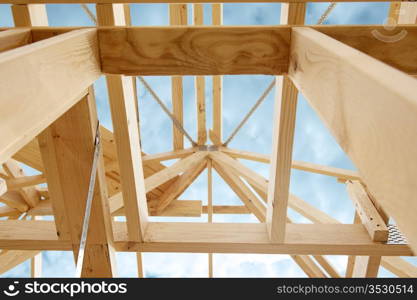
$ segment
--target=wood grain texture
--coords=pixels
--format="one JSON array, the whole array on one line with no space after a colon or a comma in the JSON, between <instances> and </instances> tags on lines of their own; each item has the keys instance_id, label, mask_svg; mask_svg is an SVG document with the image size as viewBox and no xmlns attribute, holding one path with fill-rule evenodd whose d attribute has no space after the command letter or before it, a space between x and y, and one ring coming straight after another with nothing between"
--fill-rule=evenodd
<instances>
[{"instance_id":1,"label":"wood grain texture","mask_svg":"<svg viewBox=\"0 0 417 300\"><path fill-rule=\"evenodd\" d=\"M417 141L415 137L417 130L417 103L416 88L417 80L321 33L308 28L294 28L292 36L292 60L289 74L299 88L327 126L342 148L348 155L356 166L369 191L382 206L387 213L394 218L401 231L406 235L413 248L417 250L417 222L413 212L417 210L417 202L412 200L417 193L417 186L414 179L417 175L416 151Z\"/></svg>"},{"instance_id":2,"label":"wood grain texture","mask_svg":"<svg viewBox=\"0 0 417 300\"><path fill-rule=\"evenodd\" d=\"M70 32L41 42L14 49L0 54L0 104L2 108L0 112L0 162L4 162L78 101L89 85L101 75L98 58L96 33L94 29L85 29L83 30ZM19 118L15 117L15 111L19 111ZM31 120L31 122L25 122L21 120ZM25 89L21 88L24 81Z\"/></svg>"},{"instance_id":3,"label":"wood grain texture","mask_svg":"<svg viewBox=\"0 0 417 300\"><path fill-rule=\"evenodd\" d=\"M285 232L287 209L287 205L289 193L289 187L292 159L292 153L297 102L297 91L287 76L277 77L277 85L275 105L274 121L271 162L269 176L267 210L266 221L271 240L274 242L283 242L285 237Z\"/></svg>"},{"instance_id":4,"label":"wood grain texture","mask_svg":"<svg viewBox=\"0 0 417 300\"><path fill-rule=\"evenodd\" d=\"M173 76L171 79L171 87L172 103L173 113L178 122L183 126L183 80L181 76ZM169 4L169 19L170 25L187 25L188 21L187 6L186 4ZM184 149L184 134L173 124L173 149L175 150Z\"/></svg>"},{"instance_id":5,"label":"wood grain texture","mask_svg":"<svg viewBox=\"0 0 417 300\"><path fill-rule=\"evenodd\" d=\"M141 156L141 151L138 128L136 120L136 100L134 92L134 85L132 82L135 78L115 75L108 75L106 78L108 88L110 105L117 150L118 163L120 172L124 205L126 209L126 217L129 228L129 233L130 239L137 241L142 241L143 236L147 223L148 213L144 177Z\"/></svg>"},{"instance_id":6,"label":"wood grain texture","mask_svg":"<svg viewBox=\"0 0 417 300\"><path fill-rule=\"evenodd\" d=\"M348 31L339 26L318 26L317 30L343 43L371 56L391 66L411 75L417 75L417 57L415 54L415 46L417 43L417 27L413 26L402 26L398 25L389 30L383 27L376 28L372 26L352 26Z\"/></svg>"},{"instance_id":7,"label":"wood grain texture","mask_svg":"<svg viewBox=\"0 0 417 300\"><path fill-rule=\"evenodd\" d=\"M173 223L167 222L161 223L155 222L149 223L145 239L147 243L127 243L125 224L117 222L115 226L115 250L120 251L165 252L222 253L256 253L295 254L299 255L308 254L321 255L325 254L344 255L348 254L367 255L371 253L377 255L411 255L411 251L407 245L387 245L372 242L362 225L336 224L332 226L316 224L287 224L286 243L280 244L270 243L265 223L193 223L191 227L189 223Z\"/></svg>"},{"instance_id":8,"label":"wood grain texture","mask_svg":"<svg viewBox=\"0 0 417 300\"><path fill-rule=\"evenodd\" d=\"M287 72L290 34L290 28L259 27L255 28L243 27L228 27L224 28L214 27L189 27L185 28L177 27L151 27L147 28L116 28L99 30L100 49L103 72L114 74L137 75L211 75L234 74L280 74Z\"/></svg>"},{"instance_id":9,"label":"wood grain texture","mask_svg":"<svg viewBox=\"0 0 417 300\"><path fill-rule=\"evenodd\" d=\"M384 221L375 207L367 193L362 184L356 181L348 181L346 184L349 195L352 200L358 214L361 220L368 232L372 240L378 242L386 242L388 239L388 229Z\"/></svg>"},{"instance_id":10,"label":"wood grain texture","mask_svg":"<svg viewBox=\"0 0 417 300\"><path fill-rule=\"evenodd\" d=\"M21 27L42 26L48 26L48 20L46 8L45 4L19 4L17 5L12 5L11 8L14 22L16 27ZM38 1L34 3L39 3Z\"/></svg>"},{"instance_id":11,"label":"wood grain texture","mask_svg":"<svg viewBox=\"0 0 417 300\"><path fill-rule=\"evenodd\" d=\"M55 216L59 216L56 223L59 234L71 239L75 260L77 258L86 204L86 199L93 160L94 144L97 125L97 118L93 91L90 87L89 94L80 101L50 126L39 138L40 147L44 163L49 190ZM81 277L112 277L115 271L114 267L114 255L112 245L112 231L111 220L105 183L103 158L101 149L97 166L97 174L91 208L86 246Z\"/></svg>"},{"instance_id":12,"label":"wood grain texture","mask_svg":"<svg viewBox=\"0 0 417 300\"><path fill-rule=\"evenodd\" d=\"M10 30L1 31L0 34L0 52L1 52L16 48L29 44L32 40L32 37L30 29L8 29Z\"/></svg>"}]
</instances>

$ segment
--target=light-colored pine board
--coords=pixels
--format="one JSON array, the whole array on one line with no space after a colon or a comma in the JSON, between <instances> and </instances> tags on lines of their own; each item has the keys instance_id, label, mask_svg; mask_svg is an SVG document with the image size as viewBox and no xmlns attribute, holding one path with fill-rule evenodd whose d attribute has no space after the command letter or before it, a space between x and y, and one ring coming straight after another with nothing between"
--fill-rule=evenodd
<instances>
[{"instance_id":1,"label":"light-colored pine board","mask_svg":"<svg viewBox=\"0 0 417 300\"><path fill-rule=\"evenodd\" d=\"M183 126L183 80L181 76L173 76L171 79L171 87L172 101L173 113L178 122ZM169 19L170 25L187 25L188 21L187 8L187 4L169 4ZM179 150L184 148L184 135L173 123L173 150Z\"/></svg>"},{"instance_id":2,"label":"light-colored pine board","mask_svg":"<svg viewBox=\"0 0 417 300\"><path fill-rule=\"evenodd\" d=\"M352 277L356 278L357 277L364 277L368 278L370 277L372 278L377 277L381 260L381 256L356 256L355 260L355 264L354 264Z\"/></svg>"},{"instance_id":3,"label":"light-colored pine board","mask_svg":"<svg viewBox=\"0 0 417 300\"><path fill-rule=\"evenodd\" d=\"M250 212L252 212L260 222L265 222L266 210L265 206L256 196L245 184L242 180L229 169L221 165L214 161L213 164L214 167L217 172L230 187L246 206Z\"/></svg>"},{"instance_id":4,"label":"light-colored pine board","mask_svg":"<svg viewBox=\"0 0 417 300\"><path fill-rule=\"evenodd\" d=\"M117 154L121 180L123 197L130 237L133 240L138 241L142 240L147 221L148 213L146 197L144 177L141 159L141 151L139 137L139 133L136 120L136 109L132 78L128 77L113 75L108 75L106 78L109 94L109 98L115 138L117 149Z\"/></svg>"},{"instance_id":5,"label":"light-colored pine board","mask_svg":"<svg viewBox=\"0 0 417 300\"><path fill-rule=\"evenodd\" d=\"M218 145L222 143L223 136L222 127L223 127L222 120L222 76L212 76L212 95L213 99L212 110L213 119L212 128L209 132L209 137L213 144ZM223 3L212 3L212 25L219 26L223 24Z\"/></svg>"},{"instance_id":6,"label":"light-colored pine board","mask_svg":"<svg viewBox=\"0 0 417 300\"><path fill-rule=\"evenodd\" d=\"M126 229L123 223L115 224L115 250L120 251L164 252L223 253L264 253L308 255L346 255L350 254L357 255L411 255L411 249L406 245L389 245L372 242L362 225L342 224L335 224L331 226L319 224L287 224L286 243L282 244L270 243L265 223L193 223L192 227L189 223L150 222L148 227L145 239L147 243L126 243Z\"/></svg>"},{"instance_id":7,"label":"light-colored pine board","mask_svg":"<svg viewBox=\"0 0 417 300\"><path fill-rule=\"evenodd\" d=\"M35 207L38 203L40 199L38 192L34 186L21 186L19 189L12 185L12 189L8 187L9 190L18 190L21 195L27 204L31 207ZM11 180L18 180L26 177L25 173L17 161L11 159L4 163L3 167Z\"/></svg>"},{"instance_id":8,"label":"light-colored pine board","mask_svg":"<svg viewBox=\"0 0 417 300\"><path fill-rule=\"evenodd\" d=\"M172 165L152 175L145 179L145 188L147 192L152 190L167 181L175 177L180 173L185 171L198 165L207 157L208 153L205 151L200 151L178 161Z\"/></svg>"},{"instance_id":9,"label":"light-colored pine board","mask_svg":"<svg viewBox=\"0 0 417 300\"><path fill-rule=\"evenodd\" d=\"M194 26L186 27L177 26L175 27L146 27L114 28L98 29L99 35L102 69L104 73L131 75L212 75L235 74L272 74L277 75L287 72L290 34L290 28L264 27L198 27Z\"/></svg>"},{"instance_id":10,"label":"light-colored pine board","mask_svg":"<svg viewBox=\"0 0 417 300\"><path fill-rule=\"evenodd\" d=\"M12 5L11 8L14 22L16 27L21 27L42 26L48 26L48 20L46 8L45 4L18 4L16 5ZM38 1L34 3L39 3Z\"/></svg>"},{"instance_id":11,"label":"light-colored pine board","mask_svg":"<svg viewBox=\"0 0 417 300\"><path fill-rule=\"evenodd\" d=\"M321 33L309 28L295 28L292 32L292 59L289 75L327 126L342 148L352 160L371 194L377 199L387 213L395 219L400 229L407 237L413 248L417 249L417 221L413 214L417 209L417 203L412 200L417 192L417 186L413 180L417 175L417 163L413 163L416 159L417 142L415 135L417 124L417 97L415 92L417 80ZM386 184L391 182L396 184Z\"/></svg>"},{"instance_id":12,"label":"light-colored pine board","mask_svg":"<svg viewBox=\"0 0 417 300\"><path fill-rule=\"evenodd\" d=\"M169 207L170 203L181 195L194 181L202 172L206 168L207 160L203 159L197 164L184 171L175 182L171 184L171 185L160 197L157 202L156 214L161 215L165 209Z\"/></svg>"},{"instance_id":13,"label":"light-colored pine board","mask_svg":"<svg viewBox=\"0 0 417 300\"><path fill-rule=\"evenodd\" d=\"M4 52L0 54L0 104L2 108L0 112L0 162L3 163L79 100L89 85L101 75L98 59L96 29L84 29L67 33L47 40ZM19 111L19 118L14 117L15 111ZM31 122L22 122L22 120L31 120ZM20 85L25 82L25 89ZM40 68L44 71L39 73Z\"/></svg>"},{"instance_id":14,"label":"light-colored pine board","mask_svg":"<svg viewBox=\"0 0 417 300\"><path fill-rule=\"evenodd\" d=\"M39 142L45 169L45 174L48 180L49 193L52 203L57 227L60 236L70 237L75 260L77 258L86 204L86 197L88 189L93 159L95 134L97 129L97 119L93 89L89 88L89 94L80 101L50 126L39 138ZM114 263L114 256L112 244L112 227L105 183L103 158L101 149L98 163L95 190L92 202L87 238L82 271L82 277L111 277L115 274Z\"/></svg>"},{"instance_id":15,"label":"light-colored pine board","mask_svg":"<svg viewBox=\"0 0 417 300\"><path fill-rule=\"evenodd\" d=\"M296 109L297 101L297 91L287 76L276 78L276 93L274 120L273 143L269 176L267 208L266 221L271 241L276 242L283 242L285 237L285 230L287 211L287 205L289 193L289 184L291 168Z\"/></svg>"},{"instance_id":16,"label":"light-colored pine board","mask_svg":"<svg viewBox=\"0 0 417 300\"><path fill-rule=\"evenodd\" d=\"M0 254L0 274L2 274L8 271L29 259L30 259L39 253L39 251L27 251L23 250L17 251L7 251L3 250Z\"/></svg>"},{"instance_id":17,"label":"light-colored pine board","mask_svg":"<svg viewBox=\"0 0 417 300\"><path fill-rule=\"evenodd\" d=\"M386 242L388 239L388 229L384 221L375 207L372 202L366 191L360 182L356 181L348 181L346 184L349 195L353 202L356 209L361 220L368 232L372 240L378 242Z\"/></svg>"},{"instance_id":18,"label":"light-colored pine board","mask_svg":"<svg viewBox=\"0 0 417 300\"><path fill-rule=\"evenodd\" d=\"M32 37L30 29L24 28L26 29L11 29L3 31L0 32L0 52L1 52L16 48L29 44L32 40Z\"/></svg>"}]
</instances>

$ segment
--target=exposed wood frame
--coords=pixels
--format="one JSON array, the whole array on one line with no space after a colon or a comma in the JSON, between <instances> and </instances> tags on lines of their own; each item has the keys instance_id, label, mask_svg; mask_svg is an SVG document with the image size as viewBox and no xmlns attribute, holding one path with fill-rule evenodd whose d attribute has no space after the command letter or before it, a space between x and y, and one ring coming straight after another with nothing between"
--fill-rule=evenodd
<instances>
[{"instance_id":1,"label":"exposed wood frame","mask_svg":"<svg viewBox=\"0 0 417 300\"><path fill-rule=\"evenodd\" d=\"M31 30L26 28L22 28L24 29L11 29L3 31L0 32L0 52L1 52L16 48L29 44L33 41L32 40Z\"/></svg>"},{"instance_id":2,"label":"exposed wood frame","mask_svg":"<svg viewBox=\"0 0 417 300\"><path fill-rule=\"evenodd\" d=\"M97 127L97 118L93 91L90 87L89 94L80 101L54 123L39 136L40 146L45 168L45 173L48 180L49 193L51 197L58 232L58 236L64 240L70 238L70 244L74 254L74 258L77 259L85 208L85 204L91 170L94 147L94 140ZM114 264L114 252L112 244L112 228L104 177L104 169L102 151L101 151L98 165L95 189L92 205L82 271L82 277L112 277L115 271Z\"/></svg>"},{"instance_id":3,"label":"exposed wood frame","mask_svg":"<svg viewBox=\"0 0 417 300\"><path fill-rule=\"evenodd\" d=\"M417 249L417 224L412 212L417 211L417 204L410 200L417 192L417 186L411 182L417 173L417 164L411 163L416 159L413 149L417 149L415 135L417 107L417 97L414 92L417 80L323 34L310 28L292 28L292 60L289 73L291 78L330 129L333 135L355 164L368 188L389 215L395 219L400 229L404 232L413 248ZM315 53L320 53L321 64L309 64ZM392 120L393 116L398 116L395 120L395 126L386 120ZM389 140L389 147L381 146ZM316 72L320 72L321 76L317 79ZM383 110L376 110L375 107L383 107ZM403 129L399 135L397 127ZM397 184L385 184L393 181ZM368 65L365 71L363 65ZM326 105L332 101L333 105ZM326 93L321 92L325 89Z\"/></svg>"},{"instance_id":4,"label":"exposed wood frame","mask_svg":"<svg viewBox=\"0 0 417 300\"><path fill-rule=\"evenodd\" d=\"M270 243L265 224L261 223L194 223L190 227L190 223L152 222L148 224L144 243L134 242L127 240L126 222L114 222L114 229L115 239L114 246L116 251L131 252L173 252L196 253L250 253L312 255L371 255L394 256L412 256L414 252L406 245L391 245L372 242L362 225L344 224L335 224L331 226L324 224L287 224L287 235L285 244ZM0 222L0 245L1 249L34 250L72 250L71 241L60 240L56 235L54 223L50 221L26 221L15 220Z\"/></svg>"},{"instance_id":5,"label":"exposed wood frame","mask_svg":"<svg viewBox=\"0 0 417 300\"><path fill-rule=\"evenodd\" d=\"M301 161L297 161L293 160L291 167L295 169L315 173L330 176L336 177L342 181L351 180L360 180L360 176L357 172L350 170L333 167L329 166L325 166L313 163ZM240 158L259 162L266 163L270 163L270 155L241 150L238 150L225 147L219 147L219 150L235 158Z\"/></svg>"},{"instance_id":6,"label":"exposed wood frame","mask_svg":"<svg viewBox=\"0 0 417 300\"><path fill-rule=\"evenodd\" d=\"M171 76L171 86L172 100L173 114L178 122L183 126L183 78L180 76ZM187 14L187 4L180 3L178 4L169 4L169 21L170 25L188 25ZM180 150L184 148L184 134L173 124L173 150Z\"/></svg>"},{"instance_id":7,"label":"exposed wood frame","mask_svg":"<svg viewBox=\"0 0 417 300\"><path fill-rule=\"evenodd\" d=\"M216 75L218 76L212 76L212 102L213 100L212 109L213 120L212 123L212 129L209 130L209 137L213 144L219 146L222 142L223 136L222 107L222 76ZM223 3L212 3L212 26L221 26L223 23Z\"/></svg>"},{"instance_id":8,"label":"exposed wood frame","mask_svg":"<svg viewBox=\"0 0 417 300\"><path fill-rule=\"evenodd\" d=\"M0 54L0 67L2 71L0 75L0 103L1 107L0 120L1 137L0 142L0 163L3 163L79 100L86 92L86 88L101 75L100 66L98 59L96 29L82 29L63 34L45 41L29 45L5 52ZM39 76L39 68L41 64L46 71ZM12 117L17 108L21 118ZM55 86L54 93L49 92L51 86ZM32 122L21 122L22 119L30 119ZM25 83L25 89L21 88L22 79ZM10 105L10 99L15 99L14 105ZM41 82L48 82L48 85L38 84ZM18 108L15 103L19 103Z\"/></svg>"}]
</instances>

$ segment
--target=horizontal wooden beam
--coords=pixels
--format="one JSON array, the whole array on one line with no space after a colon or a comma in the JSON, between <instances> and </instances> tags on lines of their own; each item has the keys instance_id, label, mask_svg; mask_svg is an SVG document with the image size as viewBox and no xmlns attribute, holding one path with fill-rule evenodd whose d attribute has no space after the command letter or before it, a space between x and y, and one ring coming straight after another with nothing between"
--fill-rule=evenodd
<instances>
[{"instance_id":1,"label":"horizontal wooden beam","mask_svg":"<svg viewBox=\"0 0 417 300\"><path fill-rule=\"evenodd\" d=\"M86 92L86 88L100 76L100 64L98 58L97 36L95 29L83 29L70 32L47 40L4 52L0 54L0 150L0 163L3 163L79 100Z\"/></svg>"},{"instance_id":2,"label":"horizontal wooden beam","mask_svg":"<svg viewBox=\"0 0 417 300\"><path fill-rule=\"evenodd\" d=\"M392 30L386 28L382 25L317 25L311 26L289 25L277 26L244 26L238 27L200 26L156 27L100 28L100 45L103 62L103 72L136 75L200 75L233 74L266 74L279 75L286 74L288 67L288 59L290 30L297 27L312 28L410 75L417 75L417 59L414 54L414 47L417 41L417 25L398 25ZM49 28L32 28L32 34L33 42L72 30L78 29L81 27L59 27Z\"/></svg>"},{"instance_id":3,"label":"horizontal wooden beam","mask_svg":"<svg viewBox=\"0 0 417 300\"><path fill-rule=\"evenodd\" d=\"M135 27L104 29L98 31L102 69L103 73L131 75L211 75L234 74L279 74L286 73L288 69L290 32L290 28L264 27L199 27L195 26L185 27L180 26L176 27Z\"/></svg>"},{"instance_id":4,"label":"horizontal wooden beam","mask_svg":"<svg viewBox=\"0 0 417 300\"><path fill-rule=\"evenodd\" d=\"M198 148L189 148L185 149L177 150L172 151L154 154L149 154L142 156L142 160L143 164L146 164L150 162L157 162L174 159L183 158L188 156L192 154L197 151L198 151Z\"/></svg>"},{"instance_id":5,"label":"horizontal wooden beam","mask_svg":"<svg viewBox=\"0 0 417 300\"><path fill-rule=\"evenodd\" d=\"M164 211L159 214L156 214L156 206L159 200L150 200L148 203L148 211L150 216L189 217L200 217L202 213L202 202L199 200L174 200ZM122 194L120 192L109 199L109 206L112 217L119 216L126 216L124 207ZM51 200L43 200L34 208L27 211L28 215L33 216L51 216L54 214L52 209ZM5 206L0 208L0 216L13 216L21 213L17 210Z\"/></svg>"},{"instance_id":6,"label":"horizontal wooden beam","mask_svg":"<svg viewBox=\"0 0 417 300\"><path fill-rule=\"evenodd\" d=\"M412 255L411 251L407 245L389 245L372 242L362 225L340 224L329 225L313 224L287 224L286 238L285 243L272 244L269 240L265 223L193 223L191 227L189 223L172 223L166 222L162 223L150 222L145 235L145 243L125 242L126 236L125 224L119 222L115 226L115 247L117 251L166 252L219 253L257 253L282 254L345 255L349 254L364 255Z\"/></svg>"},{"instance_id":7,"label":"horizontal wooden beam","mask_svg":"<svg viewBox=\"0 0 417 300\"><path fill-rule=\"evenodd\" d=\"M401 231L405 234L413 248L417 251L417 221L415 214L417 203L414 199L417 192L417 186L414 179L417 175L417 139L415 138L417 125L417 80L324 34L310 28L293 28L292 36L290 77L324 122L340 145L356 166L369 191L378 201L386 213L393 217Z\"/></svg>"},{"instance_id":8,"label":"horizontal wooden beam","mask_svg":"<svg viewBox=\"0 0 417 300\"><path fill-rule=\"evenodd\" d=\"M277 244L271 244L267 234L266 225L261 223L193 223L191 227L189 223L149 222L145 236L144 243L128 241L125 222L114 222L115 250L126 252L158 252L229 253L300 254L325 255L368 255L401 256L413 256L412 250L406 245L395 245L376 243L372 242L363 226L359 224L331 224L287 224L287 230L285 243ZM0 222L0 248L4 249L27 250L72 250L71 241L59 240L53 221L35 221L9 220Z\"/></svg>"}]
</instances>

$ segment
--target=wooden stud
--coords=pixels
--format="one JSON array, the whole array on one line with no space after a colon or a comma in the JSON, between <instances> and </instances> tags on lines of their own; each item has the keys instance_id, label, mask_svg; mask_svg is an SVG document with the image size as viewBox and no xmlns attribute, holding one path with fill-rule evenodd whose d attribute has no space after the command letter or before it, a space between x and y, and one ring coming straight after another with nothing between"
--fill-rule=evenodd
<instances>
[{"instance_id":1,"label":"wooden stud","mask_svg":"<svg viewBox=\"0 0 417 300\"><path fill-rule=\"evenodd\" d=\"M14 21L16 27L22 27L43 26L48 26L48 19L46 10L46 6L43 4L13 4L11 8Z\"/></svg>"},{"instance_id":2,"label":"wooden stud","mask_svg":"<svg viewBox=\"0 0 417 300\"><path fill-rule=\"evenodd\" d=\"M222 76L212 76L212 91L213 103L212 107L213 121L212 128L209 132L209 137L213 144L218 145L222 143L223 136L222 129L223 125L222 124ZM212 7L212 26L219 26L223 24L223 4L219 3L215 3L211 5Z\"/></svg>"},{"instance_id":3,"label":"wooden stud","mask_svg":"<svg viewBox=\"0 0 417 300\"><path fill-rule=\"evenodd\" d=\"M183 126L183 78L180 76L172 76L171 81L171 86L173 113L178 122ZM187 4L169 4L169 15L170 25L187 25ZM173 150L179 150L184 148L184 134L173 124Z\"/></svg>"},{"instance_id":4,"label":"wooden stud","mask_svg":"<svg viewBox=\"0 0 417 300\"><path fill-rule=\"evenodd\" d=\"M295 119L297 99L297 91L290 81L288 77L277 77L277 99L275 105L274 130L273 137L273 145L268 190L268 196L266 222L268 226L268 231L272 242L283 243L285 236L285 231L287 208L287 204L289 193L289 185L292 157L292 151L295 123Z\"/></svg>"}]
</instances>

